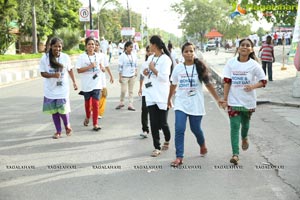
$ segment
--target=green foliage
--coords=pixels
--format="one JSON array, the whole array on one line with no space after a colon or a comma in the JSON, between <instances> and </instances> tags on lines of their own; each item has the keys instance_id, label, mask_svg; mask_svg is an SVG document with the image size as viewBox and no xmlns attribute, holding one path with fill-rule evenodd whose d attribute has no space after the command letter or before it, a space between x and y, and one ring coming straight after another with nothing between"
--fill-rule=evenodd
<instances>
[{"instance_id":1,"label":"green foliage","mask_svg":"<svg viewBox=\"0 0 300 200\"><path fill-rule=\"evenodd\" d=\"M67 51L73 49L75 47L77 47L80 41L80 35L78 33L80 32L75 30L71 31L67 28L64 28L57 31L57 36L62 39L64 43L63 48L63 49Z\"/></svg>"},{"instance_id":2,"label":"green foliage","mask_svg":"<svg viewBox=\"0 0 300 200\"><path fill-rule=\"evenodd\" d=\"M14 43L16 39L16 35L11 33L10 32L12 27L10 27L10 22L11 22L16 18L17 14L15 10L15 8L17 4L15 0L1 0L0 3L0 54L4 54L7 50L9 46Z\"/></svg>"},{"instance_id":3,"label":"green foliage","mask_svg":"<svg viewBox=\"0 0 300 200\"><path fill-rule=\"evenodd\" d=\"M283 25L294 26L297 13L297 10L298 0L242 0L241 3L241 7L247 10L247 15L251 14L256 18L254 19L258 20L265 18L268 22L273 22L278 25ZM228 0L226 1L232 5L235 5L237 1L235 0Z\"/></svg>"},{"instance_id":4,"label":"green foliage","mask_svg":"<svg viewBox=\"0 0 300 200\"><path fill-rule=\"evenodd\" d=\"M260 27L256 32L257 34L260 38L265 35L266 35L266 31L262 28Z\"/></svg>"},{"instance_id":5,"label":"green foliage","mask_svg":"<svg viewBox=\"0 0 300 200\"><path fill-rule=\"evenodd\" d=\"M41 58L42 54L40 53L36 54L26 54L10 55L0 55L0 62L3 61L19 60L30 59L32 59Z\"/></svg>"}]
</instances>

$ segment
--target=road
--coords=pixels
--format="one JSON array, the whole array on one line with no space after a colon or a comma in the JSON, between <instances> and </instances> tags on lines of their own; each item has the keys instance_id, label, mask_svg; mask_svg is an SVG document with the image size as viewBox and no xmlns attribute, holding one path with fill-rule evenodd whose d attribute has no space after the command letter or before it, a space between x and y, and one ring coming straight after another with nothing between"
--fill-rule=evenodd
<instances>
[{"instance_id":1,"label":"road","mask_svg":"<svg viewBox=\"0 0 300 200\"><path fill-rule=\"evenodd\" d=\"M43 200L116 199L150 199L204 199L225 200L229 199L260 200L294 200L299 199L299 161L292 158L273 159L271 166L267 151L276 151L275 144L290 145L288 139L283 136L274 138L271 133L279 131L277 120L282 120L281 129L288 129L294 131L299 129L288 123L267 106L257 111L252 118L250 133L250 149L246 152L241 152L239 168L234 168L229 162L231 153L228 118L225 112L217 107L211 96L205 91L205 97L207 114L204 118L202 126L205 133L209 154L205 157L199 157L199 148L188 127L185 139L185 156L183 168L176 169L170 168L170 163L175 157L174 140L174 111L170 109L169 122L172 134L171 148L156 159L149 156L153 149L151 138L142 139L138 136L141 130L139 109L134 112L126 110L115 110L114 107L118 104L120 87L117 81L113 84L108 84L108 96L106 113L101 121L102 131L93 133L91 126L83 127L84 111L83 98L74 91L71 92L71 122L74 133L71 137L64 136L58 140L53 140L54 127L50 116L42 113L42 78L34 80L0 88L1 115L0 120L1 131L0 136L0 200ZM136 94L134 103L135 107L140 109L141 99ZM115 60L111 67L115 77L117 77ZM286 151L299 152L299 144L297 149L286 148ZM267 123L262 124L267 116L272 116ZM285 174L294 175L287 179L283 178ZM135 95L138 90L138 81L135 86Z\"/></svg>"}]
</instances>

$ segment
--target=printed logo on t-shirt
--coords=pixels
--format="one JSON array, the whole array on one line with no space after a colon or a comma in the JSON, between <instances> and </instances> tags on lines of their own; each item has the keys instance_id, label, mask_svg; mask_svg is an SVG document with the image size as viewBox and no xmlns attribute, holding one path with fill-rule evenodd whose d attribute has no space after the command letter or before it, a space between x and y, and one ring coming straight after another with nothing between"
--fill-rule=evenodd
<instances>
[{"instance_id":1,"label":"printed logo on t-shirt","mask_svg":"<svg viewBox=\"0 0 300 200\"><path fill-rule=\"evenodd\" d=\"M247 76L248 74L248 72L244 71L232 71L232 86L237 87L244 87L246 85L250 84L250 81Z\"/></svg>"}]
</instances>

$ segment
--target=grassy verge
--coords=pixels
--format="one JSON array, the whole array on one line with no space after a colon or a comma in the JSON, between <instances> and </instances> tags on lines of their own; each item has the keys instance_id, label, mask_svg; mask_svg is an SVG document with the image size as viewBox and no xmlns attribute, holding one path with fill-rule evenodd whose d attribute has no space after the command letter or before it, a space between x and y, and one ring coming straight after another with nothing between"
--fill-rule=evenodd
<instances>
[{"instance_id":1,"label":"grassy verge","mask_svg":"<svg viewBox=\"0 0 300 200\"><path fill-rule=\"evenodd\" d=\"M5 61L21 60L30 59L34 59L41 58L43 54L44 53L39 53L35 54L24 54L8 55L0 55L0 62ZM82 53L84 51L78 50L72 50L68 51L65 51L63 52L69 55L74 55Z\"/></svg>"}]
</instances>

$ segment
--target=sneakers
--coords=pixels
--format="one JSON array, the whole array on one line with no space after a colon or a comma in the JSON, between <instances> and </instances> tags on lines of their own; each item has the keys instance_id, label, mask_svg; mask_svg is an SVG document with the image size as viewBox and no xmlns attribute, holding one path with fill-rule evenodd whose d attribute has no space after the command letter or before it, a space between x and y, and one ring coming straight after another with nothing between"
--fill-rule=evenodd
<instances>
[{"instance_id":1,"label":"sneakers","mask_svg":"<svg viewBox=\"0 0 300 200\"><path fill-rule=\"evenodd\" d=\"M206 155L208 151L206 146L204 142L200 147L200 154L201 156L205 156Z\"/></svg>"},{"instance_id":2,"label":"sneakers","mask_svg":"<svg viewBox=\"0 0 300 200\"><path fill-rule=\"evenodd\" d=\"M102 116L100 115L98 115L98 119L102 119Z\"/></svg>"},{"instance_id":3,"label":"sneakers","mask_svg":"<svg viewBox=\"0 0 300 200\"><path fill-rule=\"evenodd\" d=\"M58 132L54 134L52 138L54 139L58 139L61 138L61 133L58 133Z\"/></svg>"},{"instance_id":4,"label":"sneakers","mask_svg":"<svg viewBox=\"0 0 300 200\"><path fill-rule=\"evenodd\" d=\"M147 138L149 133L145 131L139 135L143 138Z\"/></svg>"},{"instance_id":5,"label":"sneakers","mask_svg":"<svg viewBox=\"0 0 300 200\"><path fill-rule=\"evenodd\" d=\"M158 157L160 155L161 151L157 149L156 149L152 152L151 157Z\"/></svg>"}]
</instances>

